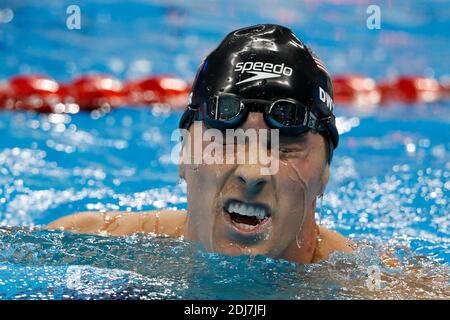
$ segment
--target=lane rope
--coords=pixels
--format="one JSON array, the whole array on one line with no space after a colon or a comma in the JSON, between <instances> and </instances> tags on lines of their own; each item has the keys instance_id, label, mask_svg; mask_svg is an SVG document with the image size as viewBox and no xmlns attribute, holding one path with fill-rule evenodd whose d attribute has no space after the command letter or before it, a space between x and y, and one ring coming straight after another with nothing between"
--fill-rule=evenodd
<instances>
[{"instance_id":1,"label":"lane rope","mask_svg":"<svg viewBox=\"0 0 450 320\"><path fill-rule=\"evenodd\" d=\"M108 75L94 74L87 74L79 77L68 83L60 83L44 75L18 75L0 83L0 109L15 110L31 110L44 113L75 113L100 109L106 111L123 106L151 106L162 104L174 109L182 109L186 106L191 86L189 82L174 76L153 76L138 80L123 82L118 79ZM391 80L378 83L373 79L365 76L351 75L338 75L333 78L334 94L335 103L343 106L367 108L388 106L396 103L411 104L423 104L446 100L450 99L450 83L440 82L436 79L419 76L404 76Z\"/></svg>"}]
</instances>

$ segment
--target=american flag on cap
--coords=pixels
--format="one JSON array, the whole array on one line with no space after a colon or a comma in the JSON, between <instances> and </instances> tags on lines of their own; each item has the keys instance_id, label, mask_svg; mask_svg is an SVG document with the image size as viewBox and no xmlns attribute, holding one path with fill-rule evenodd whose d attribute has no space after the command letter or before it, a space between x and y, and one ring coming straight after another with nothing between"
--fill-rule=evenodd
<instances>
[{"instance_id":1,"label":"american flag on cap","mask_svg":"<svg viewBox=\"0 0 450 320\"><path fill-rule=\"evenodd\" d=\"M318 68L323 71L329 76L329 74L324 64L314 52L313 52L309 47L308 50L310 53Z\"/></svg>"}]
</instances>

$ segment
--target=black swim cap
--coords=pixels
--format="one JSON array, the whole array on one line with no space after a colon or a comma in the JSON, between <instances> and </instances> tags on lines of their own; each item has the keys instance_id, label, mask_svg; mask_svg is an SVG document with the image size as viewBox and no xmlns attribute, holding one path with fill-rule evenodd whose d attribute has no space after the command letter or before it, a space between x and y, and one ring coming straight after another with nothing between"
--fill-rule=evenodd
<instances>
[{"instance_id":1,"label":"black swim cap","mask_svg":"<svg viewBox=\"0 0 450 320\"><path fill-rule=\"evenodd\" d=\"M329 146L329 158L327 162L331 162L333 151L338 145L339 136L335 123L332 81L322 62L306 47L290 29L282 26L270 24L262 24L236 30L228 34L218 47L208 55L200 66L193 84L189 105L199 105L214 95L222 93L233 93L245 99L255 99L274 100L280 98L291 98L303 103L321 122L327 130L323 133ZM194 111L188 108L180 120L180 128L188 128L194 120Z\"/></svg>"}]
</instances>

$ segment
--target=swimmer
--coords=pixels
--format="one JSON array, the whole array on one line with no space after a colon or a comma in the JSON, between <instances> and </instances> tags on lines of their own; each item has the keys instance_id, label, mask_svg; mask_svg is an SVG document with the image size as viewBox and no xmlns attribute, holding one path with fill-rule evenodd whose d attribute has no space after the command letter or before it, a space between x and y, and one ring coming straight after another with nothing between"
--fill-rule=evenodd
<instances>
[{"instance_id":1,"label":"swimmer","mask_svg":"<svg viewBox=\"0 0 450 320\"><path fill-rule=\"evenodd\" d=\"M339 139L333 112L333 91L330 77L322 63L290 29L277 25L263 24L236 30L227 35L217 48L208 55L200 66L193 84L188 105L180 121L180 128L188 130L189 134L182 142L180 177L186 181L188 211L166 210L139 212L82 212L63 217L49 224L50 229L63 229L69 232L123 236L139 232L181 237L201 243L208 251L231 255L262 255L302 263L312 263L327 259L333 251L352 252L353 244L341 234L323 227L316 220L316 211L329 179L331 160ZM277 131L279 135L278 148L279 169L271 174L263 174L259 163L193 164L186 151L186 144L206 146L199 131L217 128L221 132L232 129ZM245 145L244 151L249 153L249 146Z\"/></svg>"}]
</instances>

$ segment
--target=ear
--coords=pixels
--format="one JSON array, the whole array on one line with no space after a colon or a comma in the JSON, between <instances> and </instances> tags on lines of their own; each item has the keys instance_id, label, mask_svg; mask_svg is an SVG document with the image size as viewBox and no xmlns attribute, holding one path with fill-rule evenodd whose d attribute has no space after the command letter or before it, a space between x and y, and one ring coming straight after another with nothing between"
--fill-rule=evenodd
<instances>
[{"instance_id":1,"label":"ear","mask_svg":"<svg viewBox=\"0 0 450 320\"><path fill-rule=\"evenodd\" d=\"M179 163L178 167L179 175L180 178L185 179L186 168L184 156L184 147L185 149L184 141L183 141L179 156Z\"/></svg>"},{"instance_id":2,"label":"ear","mask_svg":"<svg viewBox=\"0 0 450 320\"><path fill-rule=\"evenodd\" d=\"M190 141L191 137L190 136L190 128L186 135L184 135L182 140L181 142L181 146L179 154L179 168L178 166L179 173L179 177L185 180L186 170L186 165L190 163L189 159L190 155L189 156L189 151L185 152L187 147L187 150L191 150Z\"/></svg>"},{"instance_id":3,"label":"ear","mask_svg":"<svg viewBox=\"0 0 450 320\"><path fill-rule=\"evenodd\" d=\"M178 169L179 173L179 177L183 179L185 179L185 175L186 169L185 171L185 166L182 162L180 165L179 163L179 167Z\"/></svg>"},{"instance_id":4,"label":"ear","mask_svg":"<svg viewBox=\"0 0 450 320\"><path fill-rule=\"evenodd\" d=\"M325 191L325 189L329 180L329 166L327 163L321 177L321 185L318 196L323 195L323 194Z\"/></svg>"}]
</instances>

